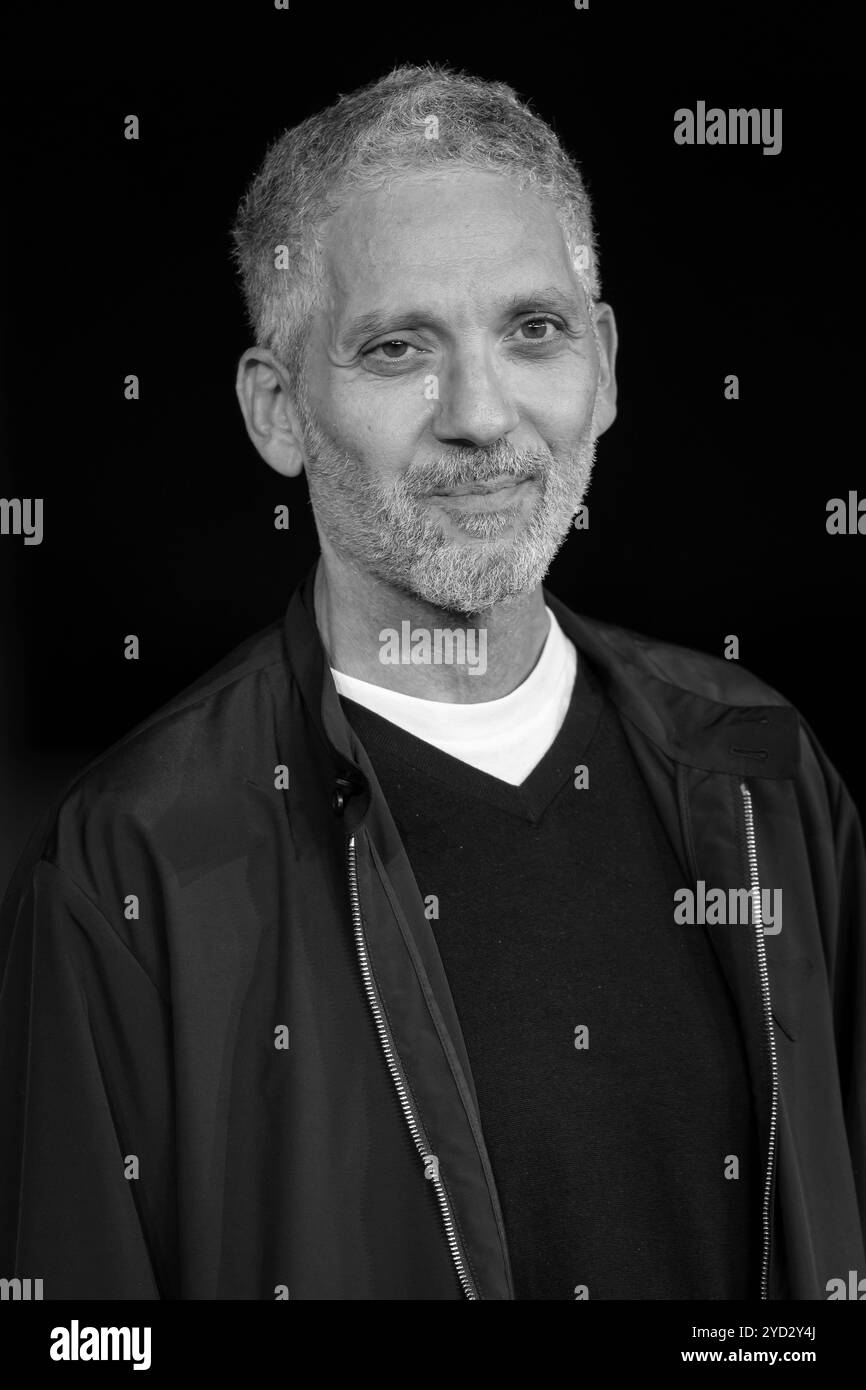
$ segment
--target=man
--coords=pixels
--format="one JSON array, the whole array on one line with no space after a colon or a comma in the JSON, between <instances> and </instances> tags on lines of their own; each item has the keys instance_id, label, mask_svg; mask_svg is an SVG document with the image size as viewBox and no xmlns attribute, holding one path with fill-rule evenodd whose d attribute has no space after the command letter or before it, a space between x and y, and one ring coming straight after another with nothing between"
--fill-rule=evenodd
<instances>
[{"instance_id":1,"label":"man","mask_svg":"<svg viewBox=\"0 0 866 1390\"><path fill-rule=\"evenodd\" d=\"M584 500L598 437L615 419L616 322L600 293L591 208L579 173L550 130L504 87L433 68L403 68L289 131L272 148L238 215L235 241L257 345L242 357L237 388L250 437L267 463L287 476L307 475L322 557L292 598L285 621L259 634L95 763L65 794L17 872L4 909L2 1268L44 1281L44 1297L376 1299L817 1299L864 1259L864 855L858 819L845 788L796 710L742 667L571 614L541 583Z\"/></svg>"}]
</instances>

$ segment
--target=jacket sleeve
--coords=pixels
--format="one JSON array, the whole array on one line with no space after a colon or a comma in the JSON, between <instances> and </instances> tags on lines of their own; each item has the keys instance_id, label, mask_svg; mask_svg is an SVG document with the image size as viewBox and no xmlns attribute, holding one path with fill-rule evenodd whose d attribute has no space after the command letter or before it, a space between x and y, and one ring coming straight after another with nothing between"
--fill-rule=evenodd
<instances>
[{"instance_id":1,"label":"jacket sleeve","mask_svg":"<svg viewBox=\"0 0 866 1390\"><path fill-rule=\"evenodd\" d=\"M173 1143L169 1012L154 983L100 910L59 867L40 858L14 902L6 904L6 963L0 988L0 1276L43 1280L44 1299L155 1299L174 1296L175 1200L172 1167Z\"/></svg>"},{"instance_id":2,"label":"jacket sleeve","mask_svg":"<svg viewBox=\"0 0 866 1390\"><path fill-rule=\"evenodd\" d=\"M832 991L834 1030L845 1119L863 1233L866 1243L866 851L861 820L849 790L804 720L808 743L807 767L814 778L813 794L820 790L824 826L828 817L831 830L818 893L824 908L822 916L828 974Z\"/></svg>"},{"instance_id":3,"label":"jacket sleeve","mask_svg":"<svg viewBox=\"0 0 866 1390\"><path fill-rule=\"evenodd\" d=\"M836 999L836 1033L848 1133L865 1241L866 1237L866 855L861 821L845 786L840 782L836 805L835 842L840 891L840 948L835 985Z\"/></svg>"}]
</instances>

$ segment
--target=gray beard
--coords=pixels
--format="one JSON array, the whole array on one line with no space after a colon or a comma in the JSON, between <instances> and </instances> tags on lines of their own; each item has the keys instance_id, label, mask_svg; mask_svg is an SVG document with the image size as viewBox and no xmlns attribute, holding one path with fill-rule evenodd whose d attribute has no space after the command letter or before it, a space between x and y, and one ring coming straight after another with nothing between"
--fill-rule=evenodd
<instances>
[{"instance_id":1,"label":"gray beard","mask_svg":"<svg viewBox=\"0 0 866 1390\"><path fill-rule=\"evenodd\" d=\"M452 614L474 615L535 589L545 576L588 489L595 458L595 412L574 448L565 453L519 451L501 440L487 449L451 449L424 465L412 467L385 487L370 475L359 460L336 447L311 416L301 390L297 404L308 456L308 482L316 521L336 552L389 586ZM453 514L458 525L475 543L449 541L434 518L426 513L421 498L435 491L503 475L518 478L534 476L541 493L517 534L507 534L521 512L520 504L495 511Z\"/></svg>"}]
</instances>

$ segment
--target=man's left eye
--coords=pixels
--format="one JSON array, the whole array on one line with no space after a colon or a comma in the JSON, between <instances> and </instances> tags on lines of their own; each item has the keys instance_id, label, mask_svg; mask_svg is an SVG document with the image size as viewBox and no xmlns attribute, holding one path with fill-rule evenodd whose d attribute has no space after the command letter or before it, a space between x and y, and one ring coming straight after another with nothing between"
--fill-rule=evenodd
<instances>
[{"instance_id":1,"label":"man's left eye","mask_svg":"<svg viewBox=\"0 0 866 1390\"><path fill-rule=\"evenodd\" d=\"M530 330L530 336L524 341L539 342L552 342L556 335L562 331L561 325L556 320L545 318L536 318L522 322L517 331L522 334L525 330ZM549 334L545 331L549 328L555 331Z\"/></svg>"},{"instance_id":2,"label":"man's left eye","mask_svg":"<svg viewBox=\"0 0 866 1390\"><path fill-rule=\"evenodd\" d=\"M395 361L406 360L407 355L403 350L414 346L402 339L394 339L380 343L367 350L363 355L370 356L375 353L382 353L385 361Z\"/></svg>"}]
</instances>

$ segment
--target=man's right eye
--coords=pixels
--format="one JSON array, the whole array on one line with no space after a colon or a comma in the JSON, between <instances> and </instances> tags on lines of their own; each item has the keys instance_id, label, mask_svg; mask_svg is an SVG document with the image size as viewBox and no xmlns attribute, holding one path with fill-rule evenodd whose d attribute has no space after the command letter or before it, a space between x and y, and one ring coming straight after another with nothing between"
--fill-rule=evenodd
<instances>
[{"instance_id":1,"label":"man's right eye","mask_svg":"<svg viewBox=\"0 0 866 1390\"><path fill-rule=\"evenodd\" d=\"M412 346L404 340L394 339L380 343L365 351L362 355L366 357L370 356L375 353L381 352L385 353L385 360L392 361L406 360L401 350L396 354L392 354L389 350L393 349L402 350Z\"/></svg>"}]
</instances>

